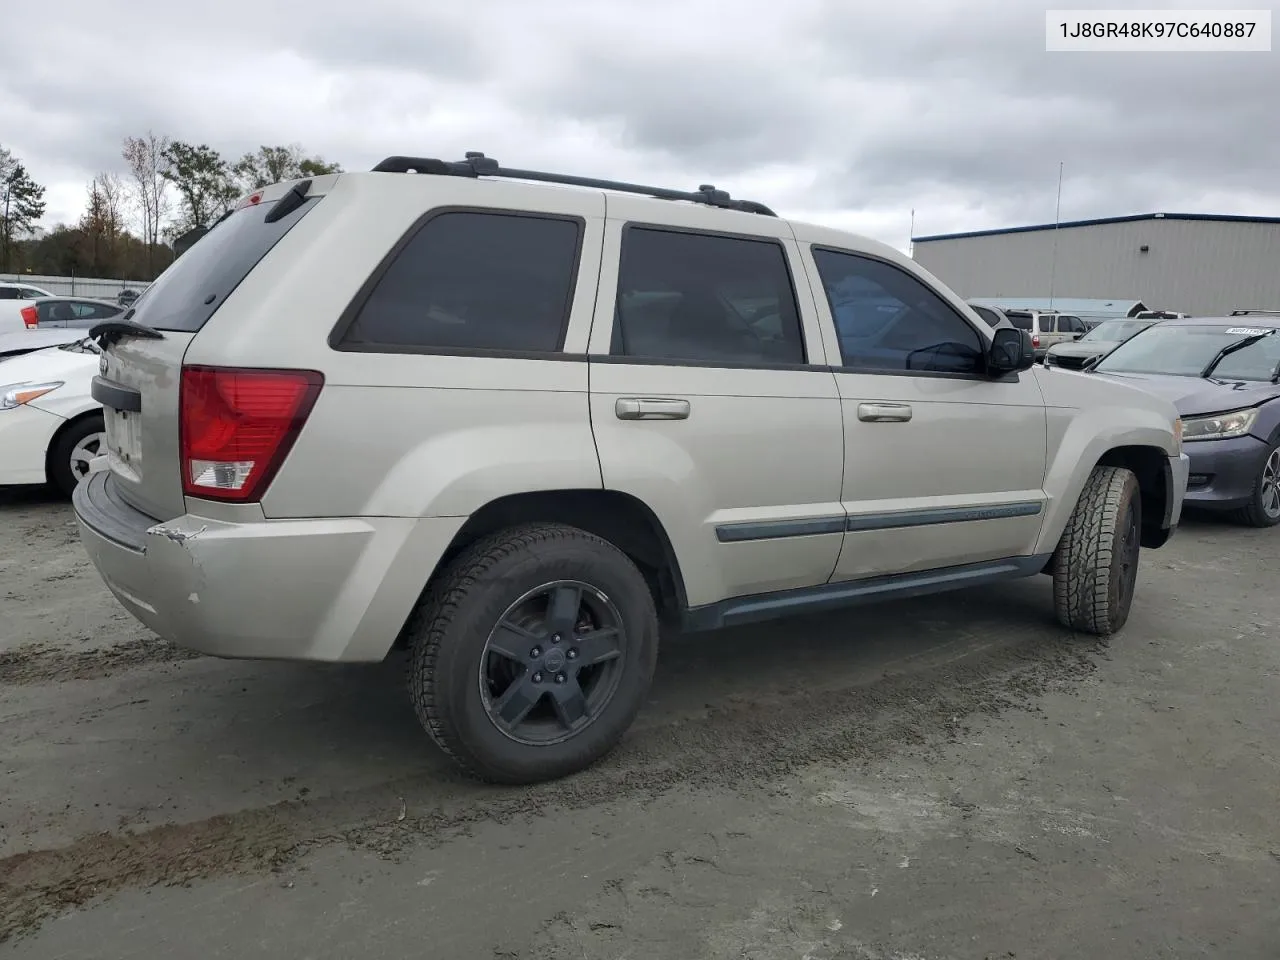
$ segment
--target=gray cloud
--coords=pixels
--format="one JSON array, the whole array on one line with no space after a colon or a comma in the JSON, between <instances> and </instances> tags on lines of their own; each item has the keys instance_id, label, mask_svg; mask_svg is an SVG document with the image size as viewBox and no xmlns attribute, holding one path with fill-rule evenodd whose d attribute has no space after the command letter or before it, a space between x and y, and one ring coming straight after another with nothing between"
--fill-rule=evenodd
<instances>
[{"instance_id":1,"label":"gray cloud","mask_svg":"<svg viewBox=\"0 0 1280 960\"><path fill-rule=\"evenodd\" d=\"M917 228L931 233L1051 218L1058 161L1066 163L1063 216L1093 216L1159 209L1280 214L1280 132L1270 92L1280 88L1280 60L1269 54L1046 54L1043 9L993 0L893 4L823 0L790 1L638 0L605 4L576 0L490 0L481 6L372 0L356 5L317 0L300 14L269 4L227 0L213 19L155 0L135 0L128 23L88 0L65 0L44 41L60 55L33 59L12 31L0 36L0 60L25 65L0 77L0 131L64 208L51 216L73 217L92 173L117 166L120 138L149 129L212 144L231 158L261 143L295 142L355 169L398 151L450 155L481 148L511 164L689 185L706 182L904 245L909 207L917 208Z\"/></svg>"}]
</instances>

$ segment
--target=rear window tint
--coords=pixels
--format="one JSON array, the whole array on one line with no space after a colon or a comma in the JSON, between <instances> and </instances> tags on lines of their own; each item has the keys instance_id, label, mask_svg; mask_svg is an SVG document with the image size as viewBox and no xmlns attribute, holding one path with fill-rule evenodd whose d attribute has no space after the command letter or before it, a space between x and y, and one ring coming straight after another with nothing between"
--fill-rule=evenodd
<instances>
[{"instance_id":1,"label":"rear window tint","mask_svg":"<svg viewBox=\"0 0 1280 960\"><path fill-rule=\"evenodd\" d=\"M20 299L20 293L17 288L9 287L0 287L0 300Z\"/></svg>"},{"instance_id":2,"label":"rear window tint","mask_svg":"<svg viewBox=\"0 0 1280 960\"><path fill-rule=\"evenodd\" d=\"M281 238L318 204L320 198L310 198L294 211L272 223L265 222L265 215L278 200L237 210L201 237L150 285L134 305L137 312L130 318L153 329L186 332L198 332L225 300Z\"/></svg>"},{"instance_id":3,"label":"rear window tint","mask_svg":"<svg viewBox=\"0 0 1280 960\"><path fill-rule=\"evenodd\" d=\"M1032 323L1033 319L1031 315L1020 313L1010 312L1006 314L1012 325L1019 329L1027 331L1033 331Z\"/></svg>"},{"instance_id":4,"label":"rear window tint","mask_svg":"<svg viewBox=\"0 0 1280 960\"><path fill-rule=\"evenodd\" d=\"M582 226L579 220L553 216L463 211L434 214L405 241L377 279L342 341L343 346L376 351L457 350L552 352L561 350L576 280Z\"/></svg>"}]
</instances>

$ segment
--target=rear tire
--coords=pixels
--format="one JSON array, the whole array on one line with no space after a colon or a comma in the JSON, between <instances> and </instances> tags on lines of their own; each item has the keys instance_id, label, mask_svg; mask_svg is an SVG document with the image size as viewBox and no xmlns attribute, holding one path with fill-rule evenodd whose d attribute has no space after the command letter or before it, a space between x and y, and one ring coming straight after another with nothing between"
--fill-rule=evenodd
<instances>
[{"instance_id":1,"label":"rear tire","mask_svg":"<svg viewBox=\"0 0 1280 960\"><path fill-rule=\"evenodd\" d=\"M1135 589L1140 551L1141 525L1141 501L1139 485L1133 472L1124 468L1099 466L1095 468L1088 479L1060 541L1052 561L1055 609L1059 623L1071 629L1101 636L1117 633L1127 621Z\"/></svg>"},{"instance_id":2,"label":"rear tire","mask_svg":"<svg viewBox=\"0 0 1280 960\"><path fill-rule=\"evenodd\" d=\"M50 482L64 496L69 498L77 486L88 474L89 462L93 457L105 452L105 428L102 414L94 414L72 423L56 438L49 451L48 474Z\"/></svg>"},{"instance_id":3,"label":"rear tire","mask_svg":"<svg viewBox=\"0 0 1280 960\"><path fill-rule=\"evenodd\" d=\"M1228 516L1234 522L1257 528L1266 528L1280 524L1280 441L1276 441L1269 449L1258 475L1255 479L1251 499L1248 505L1233 511Z\"/></svg>"},{"instance_id":4,"label":"rear tire","mask_svg":"<svg viewBox=\"0 0 1280 960\"><path fill-rule=\"evenodd\" d=\"M653 598L643 575L627 556L609 542L579 529L559 524L530 524L501 531L468 547L434 582L411 617L406 632L411 645L410 692L419 719L433 740L471 776L494 783L525 784L556 779L584 769L609 752L633 722L645 698L656 664L659 633Z\"/></svg>"}]
</instances>

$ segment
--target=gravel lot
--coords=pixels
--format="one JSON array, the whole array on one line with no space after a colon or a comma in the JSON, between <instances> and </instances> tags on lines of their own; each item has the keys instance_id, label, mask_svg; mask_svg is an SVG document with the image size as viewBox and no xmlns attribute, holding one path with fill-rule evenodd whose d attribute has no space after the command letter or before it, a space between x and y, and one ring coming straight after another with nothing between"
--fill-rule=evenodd
<instances>
[{"instance_id":1,"label":"gravel lot","mask_svg":"<svg viewBox=\"0 0 1280 960\"><path fill-rule=\"evenodd\" d=\"M489 789L462 781L421 734L403 692L403 661L351 669L191 657L154 638L117 607L82 554L69 507L42 494L0 491L0 955L39 958L540 958L941 960L945 958L1280 957L1280 597L1274 588L1280 531L1250 531L1189 519L1168 549L1145 554L1138 599L1126 632L1107 644L1068 635L1053 625L1049 579L667 642L649 707L617 755L578 778L534 789Z\"/></svg>"}]
</instances>

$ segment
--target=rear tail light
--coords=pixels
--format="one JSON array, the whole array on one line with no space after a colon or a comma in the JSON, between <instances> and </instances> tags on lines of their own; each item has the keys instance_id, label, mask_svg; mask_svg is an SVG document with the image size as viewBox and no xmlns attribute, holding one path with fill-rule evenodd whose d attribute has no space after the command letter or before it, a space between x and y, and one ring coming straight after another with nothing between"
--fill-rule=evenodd
<instances>
[{"instance_id":1,"label":"rear tail light","mask_svg":"<svg viewBox=\"0 0 1280 960\"><path fill-rule=\"evenodd\" d=\"M38 313L37 309L33 304L22 308L20 312L25 328L30 329L38 327Z\"/></svg>"},{"instance_id":2,"label":"rear tail light","mask_svg":"<svg viewBox=\"0 0 1280 960\"><path fill-rule=\"evenodd\" d=\"M1033 335L1032 339L1032 343L1033 347L1038 348L1040 345L1040 339L1038 335Z\"/></svg>"},{"instance_id":3,"label":"rear tail light","mask_svg":"<svg viewBox=\"0 0 1280 960\"><path fill-rule=\"evenodd\" d=\"M183 366L180 391L180 442L183 490L187 496L234 502L252 502L260 498L288 453L314 405L323 384L323 375L315 371L249 369L199 366Z\"/></svg>"}]
</instances>

